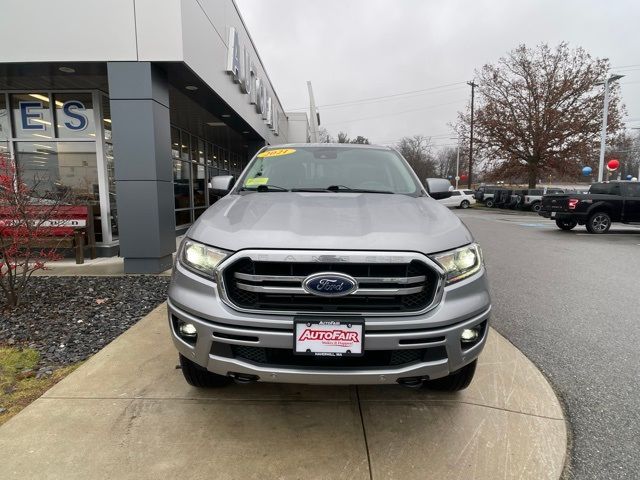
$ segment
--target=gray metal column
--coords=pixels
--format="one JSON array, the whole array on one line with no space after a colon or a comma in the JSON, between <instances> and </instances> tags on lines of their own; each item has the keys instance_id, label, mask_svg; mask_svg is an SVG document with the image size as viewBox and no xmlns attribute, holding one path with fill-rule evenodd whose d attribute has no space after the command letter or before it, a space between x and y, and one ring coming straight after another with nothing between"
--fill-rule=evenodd
<instances>
[{"instance_id":1,"label":"gray metal column","mask_svg":"<svg viewBox=\"0 0 640 480\"><path fill-rule=\"evenodd\" d=\"M115 169L120 249L120 256L124 257L125 273L158 273L171 267L172 257L176 244L173 183L170 136L169 94L166 72L149 62L108 62L108 73Z\"/></svg>"}]
</instances>

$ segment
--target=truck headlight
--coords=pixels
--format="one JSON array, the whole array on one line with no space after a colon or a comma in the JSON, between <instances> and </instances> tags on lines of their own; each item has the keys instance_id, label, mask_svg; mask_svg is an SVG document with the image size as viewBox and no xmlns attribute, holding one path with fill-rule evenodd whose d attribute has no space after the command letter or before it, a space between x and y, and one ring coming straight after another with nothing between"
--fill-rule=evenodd
<instances>
[{"instance_id":1,"label":"truck headlight","mask_svg":"<svg viewBox=\"0 0 640 480\"><path fill-rule=\"evenodd\" d=\"M188 269L200 275L212 278L216 267L230 254L228 252L218 249L196 242L190 239L184 239L181 245L179 256L180 263Z\"/></svg>"},{"instance_id":2,"label":"truck headlight","mask_svg":"<svg viewBox=\"0 0 640 480\"><path fill-rule=\"evenodd\" d=\"M447 284L451 284L468 277L476 273L481 269L483 262L481 250L477 244L473 244L450 251L434 255L432 258L445 270L446 276Z\"/></svg>"}]
</instances>

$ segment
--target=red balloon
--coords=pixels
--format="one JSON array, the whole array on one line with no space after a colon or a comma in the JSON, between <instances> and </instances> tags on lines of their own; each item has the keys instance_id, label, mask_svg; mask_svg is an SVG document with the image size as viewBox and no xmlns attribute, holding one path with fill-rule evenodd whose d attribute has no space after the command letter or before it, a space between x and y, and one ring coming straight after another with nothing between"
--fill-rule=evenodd
<instances>
[{"instance_id":1,"label":"red balloon","mask_svg":"<svg viewBox=\"0 0 640 480\"><path fill-rule=\"evenodd\" d=\"M460 177L460 178L462 181L466 181L468 179L468 175L464 174L463 173Z\"/></svg>"},{"instance_id":2,"label":"red balloon","mask_svg":"<svg viewBox=\"0 0 640 480\"><path fill-rule=\"evenodd\" d=\"M607 167L611 170L615 170L619 168L620 164L620 162L616 159L612 159L607 163Z\"/></svg>"}]
</instances>

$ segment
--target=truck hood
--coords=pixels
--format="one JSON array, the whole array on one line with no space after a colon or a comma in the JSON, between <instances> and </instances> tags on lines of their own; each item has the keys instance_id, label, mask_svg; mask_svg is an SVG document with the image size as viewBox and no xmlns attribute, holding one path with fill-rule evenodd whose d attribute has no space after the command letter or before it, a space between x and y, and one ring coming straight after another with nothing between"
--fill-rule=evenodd
<instances>
[{"instance_id":1,"label":"truck hood","mask_svg":"<svg viewBox=\"0 0 640 480\"><path fill-rule=\"evenodd\" d=\"M373 250L390 251L413 251L428 254L447 250L468 244L473 241L472 235L460 220L446 208L430 197L413 197L397 194L271 192L226 196L211 207L194 223L187 233L190 238L209 245L232 251L251 248L280 249Z\"/></svg>"}]
</instances>

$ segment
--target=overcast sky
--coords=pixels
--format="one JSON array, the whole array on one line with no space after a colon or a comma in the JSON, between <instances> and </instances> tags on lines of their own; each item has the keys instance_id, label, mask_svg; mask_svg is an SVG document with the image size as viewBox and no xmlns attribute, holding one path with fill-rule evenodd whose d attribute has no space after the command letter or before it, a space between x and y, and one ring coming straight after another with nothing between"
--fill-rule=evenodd
<instances>
[{"instance_id":1,"label":"overcast sky","mask_svg":"<svg viewBox=\"0 0 640 480\"><path fill-rule=\"evenodd\" d=\"M623 101L627 107L627 125L640 128L640 0L447 0L236 0L275 89L286 111L308 106L306 80L311 80L323 124L333 135L342 130L351 136L364 135L376 143L393 143L402 136L418 134L432 136L436 145L455 144L448 125L469 102L470 87L465 84L484 63L493 62L522 42L530 46L543 42L553 45L565 40L572 46L581 46L594 56L610 58L614 71L627 74L621 81ZM425 89L429 91L346 106L329 106L333 104Z\"/></svg>"}]
</instances>

